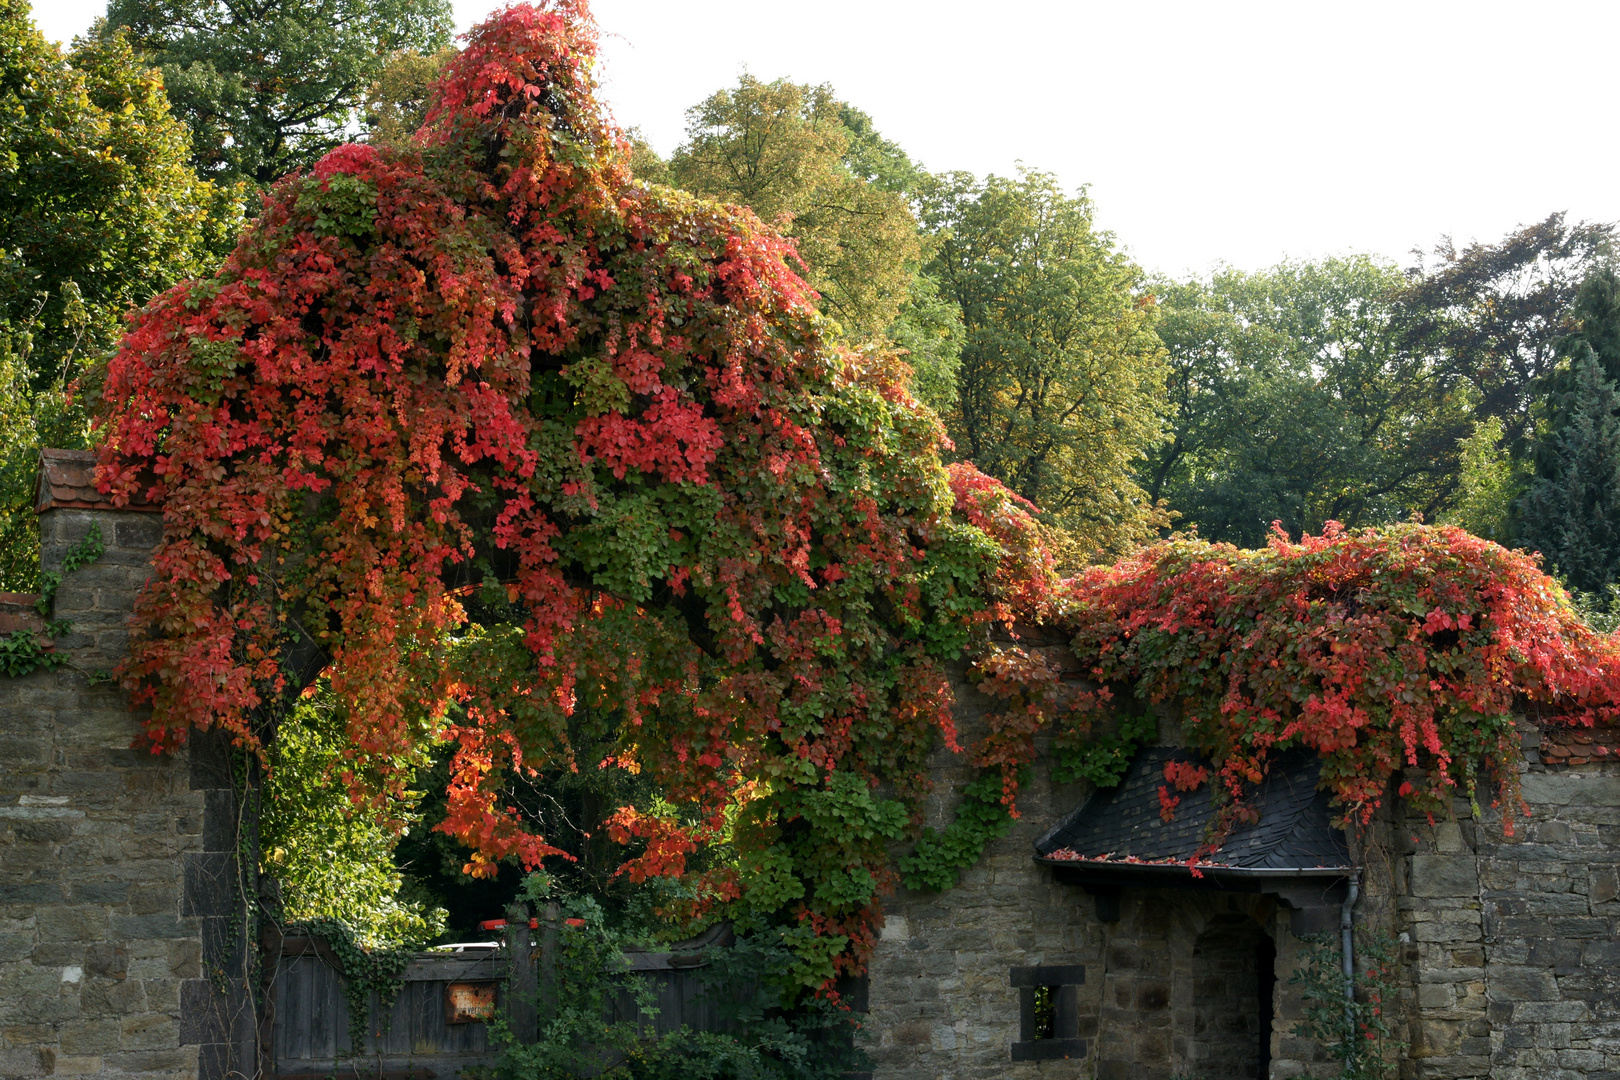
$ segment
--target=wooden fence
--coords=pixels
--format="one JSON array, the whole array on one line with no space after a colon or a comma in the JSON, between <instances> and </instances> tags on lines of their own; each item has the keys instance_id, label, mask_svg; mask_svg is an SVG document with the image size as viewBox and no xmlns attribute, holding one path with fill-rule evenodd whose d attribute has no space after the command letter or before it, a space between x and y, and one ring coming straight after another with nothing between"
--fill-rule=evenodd
<instances>
[{"instance_id":1,"label":"wooden fence","mask_svg":"<svg viewBox=\"0 0 1620 1080\"><path fill-rule=\"evenodd\" d=\"M364 1077L381 1080L451 1080L469 1066L491 1064L494 1054L486 1023L469 1019L456 1005L492 994L495 1007L508 1013L516 1031L534 1023L533 1010L508 995L510 983L530 986L529 1002L546 993L546 932L518 925L507 928L505 944L418 953L403 974L404 988L387 1012L385 1024L373 994L363 1044L356 1053L349 1032L349 1010L336 954L320 939L272 934L265 939L265 1010L260 1042L268 1064L264 1075L282 1080L321 1080ZM627 952L628 971L648 983L655 1012L644 1017L629 994L614 1003L612 1019L637 1019L653 1031L666 1032L682 1027L707 1031L724 1030L724 1021L697 968L703 965L702 949L725 944L716 933L664 952Z\"/></svg>"}]
</instances>

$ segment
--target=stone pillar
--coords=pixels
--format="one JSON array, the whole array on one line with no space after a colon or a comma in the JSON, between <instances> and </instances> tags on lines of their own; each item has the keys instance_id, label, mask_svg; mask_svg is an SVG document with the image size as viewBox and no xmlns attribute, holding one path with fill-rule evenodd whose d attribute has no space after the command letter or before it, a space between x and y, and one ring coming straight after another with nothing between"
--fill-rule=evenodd
<instances>
[{"instance_id":1,"label":"stone pillar","mask_svg":"<svg viewBox=\"0 0 1620 1080\"><path fill-rule=\"evenodd\" d=\"M15 678L0 675L0 1078L64 1075L191 1079L223 1076L225 1069L245 1060L252 1076L252 1011L229 1010L229 989L246 960L219 885L234 873L236 809L221 747L209 743L172 756L131 748L140 726L124 695L105 678L126 652L129 616L161 533L161 517L149 507L114 509L93 488L94 456L86 452L44 451L39 492L42 565L49 572L96 526L106 549L97 560L63 577L51 616L71 622L71 631L53 643L62 665ZM28 628L33 597L0 597L0 632Z\"/></svg>"}]
</instances>

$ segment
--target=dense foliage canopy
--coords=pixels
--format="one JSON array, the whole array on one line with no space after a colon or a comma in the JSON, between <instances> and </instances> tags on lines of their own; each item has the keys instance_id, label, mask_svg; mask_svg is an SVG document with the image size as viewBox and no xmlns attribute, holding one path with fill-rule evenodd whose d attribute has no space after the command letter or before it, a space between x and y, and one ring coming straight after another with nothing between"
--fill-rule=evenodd
<instances>
[{"instance_id":1,"label":"dense foliage canopy","mask_svg":"<svg viewBox=\"0 0 1620 1080\"><path fill-rule=\"evenodd\" d=\"M1559 586L1522 553L1512 552L1451 527L1403 525L1381 530L1347 531L1333 524L1296 544L1279 532L1265 548L1249 551L1191 540L1161 544L1073 581L1069 626L1076 652L1098 689L1078 691L1059 742L1074 747L1085 738L1098 708L1116 691L1174 711L1190 744L1208 752L1218 765L1232 819L1243 811L1245 785L1259 781L1273 752L1292 746L1310 747L1324 758L1323 780L1349 819L1366 822L1397 778L1400 794L1430 812L1447 813L1454 794L1475 797L1478 767L1490 769L1503 815L1510 823L1516 812L1520 738L1512 716L1525 707L1545 722L1588 726L1620 716L1620 644L1584 626Z\"/></svg>"},{"instance_id":2,"label":"dense foliage canopy","mask_svg":"<svg viewBox=\"0 0 1620 1080\"><path fill-rule=\"evenodd\" d=\"M959 311L922 265L937 239L920 228L913 209L932 180L899 147L878 133L870 117L836 97L829 86L802 86L781 80L766 84L745 74L735 86L718 92L688 111L687 138L666 165L645 153L636 170L694 193L746 205L794 240L795 253L820 296L822 311L834 317L849 340L882 347L886 340L904 350L913 394L941 412L956 398L956 367L962 339Z\"/></svg>"},{"instance_id":3,"label":"dense foliage canopy","mask_svg":"<svg viewBox=\"0 0 1620 1080\"><path fill-rule=\"evenodd\" d=\"M1554 213L1538 223L1519 229L1493 244L1476 242L1460 249L1448 239L1408 272L1408 281L1395 298L1403 312L1400 327L1404 347L1428 357L1439 371L1472 384L1480 396L1479 412L1503 421L1508 439L1521 440L1530 433L1536 404L1545 389L1544 382L1558 367L1558 344L1569 330L1567 318L1583 280L1613 254L1614 225L1566 221L1564 213Z\"/></svg>"},{"instance_id":4,"label":"dense foliage canopy","mask_svg":"<svg viewBox=\"0 0 1620 1080\"><path fill-rule=\"evenodd\" d=\"M1312 746L1348 818L1364 821L1392 781L1422 808L1441 809L1485 767L1512 812L1518 705L1570 724L1615 716L1615 644L1591 632L1535 561L1449 527L1340 528L1438 511L1504 528L1525 439L1599 495L1618 469L1608 323L1567 316L1576 266L1588 276L1608 233L1558 221L1406 276L1361 257L1153 286L1053 177L928 176L829 89L745 80L694 109L688 142L667 165L612 126L594 96L594 27L583 0L502 12L453 53L396 52L440 40L440 7L357 5L294 80L253 51L339 9L291 6L261 27L232 7L219 74L192 23L121 7L186 94L204 171L275 183L222 270L171 288L140 313L106 373L101 482L114 497L161 501L166 528L122 680L148 714L152 750L219 727L274 766L269 860L320 914L340 903L322 851L380 865L417 777L435 777L433 859L452 853L479 882L570 859L583 892L646 882L666 915L726 914L791 952L790 980L814 988L861 965L891 884L946 888L1008 824L1040 730L1054 727L1065 774L1106 781L1167 709L1215 760L1229 822L1277 749ZM158 84L114 34L86 47L130 92L104 95L156 140L130 206L206 203ZM107 243L171 243L136 285L98 295L98 319L197 268L206 217L140 222ZM942 741L978 767L955 824L919 831L928 751ZM430 910L397 902L398 875L359 875L379 936L426 933ZM957 748L947 667L961 657L991 707L983 739ZM27 317L62 330L55 364L87 333L83 286L65 277ZM1080 682L1010 631L1032 622L1069 634L1087 670ZM16 54L68 85L86 77L19 32ZM1186 539L1136 547L1170 518L1259 550ZM94 145L120 121L86 110L81 130L87 166L119 155ZM365 98L373 129L369 144L338 146ZM7 113L7 138L45 114L38 100ZM1203 776L1166 776L1165 812ZM108 182L61 204L76 214L119 186ZM1608 502L1587 537L1613 547ZM919 842L893 866L891 843L910 834ZM336 812L340 791L368 816Z\"/></svg>"},{"instance_id":5,"label":"dense foliage canopy","mask_svg":"<svg viewBox=\"0 0 1620 1080\"><path fill-rule=\"evenodd\" d=\"M1320 530L1329 519L1357 525L1400 521L1416 511L1432 517L1452 494L1458 470L1459 441L1468 435L1478 392L1401 343L1401 311L1393 298L1405 279L1395 267L1362 257L1284 264L1256 274L1224 269L1205 281L1161 284L1159 334L1170 356L1171 437L1154 450L1144 471L1147 491L1171 506L1204 537L1250 547L1264 545L1272 522L1280 520L1293 536Z\"/></svg>"},{"instance_id":6,"label":"dense foliage canopy","mask_svg":"<svg viewBox=\"0 0 1620 1080\"><path fill-rule=\"evenodd\" d=\"M916 224L903 196L850 169L851 150L860 148L859 135L844 124L847 108L827 86L804 86L781 80L765 83L744 74L736 87L719 91L688 111L688 137L669 162L669 181L694 193L750 207L766 222L779 223L808 269L807 279L821 295L825 311L856 339L880 336L895 319L906 292L909 262L915 262L918 248Z\"/></svg>"},{"instance_id":7,"label":"dense foliage canopy","mask_svg":"<svg viewBox=\"0 0 1620 1080\"><path fill-rule=\"evenodd\" d=\"M648 771L661 778L667 813L620 812L611 829L639 850L629 875L680 874L697 842L729 837L737 858L697 885L697 901L736 897L797 941L812 986L859 956L870 936L889 840L904 829L926 787L921 764L938 731L950 738L950 696L941 664L966 646L1000 549L983 529L953 517L951 484L980 484L974 469L940 465L938 421L911 400L881 355L840 353L827 344L807 286L786 266L787 243L751 215L631 180L624 139L602 119L589 73L594 29L581 3L515 7L479 28L445 71L426 123L410 147L345 146L277 185L221 272L169 291L143 314L110 367L102 480L118 500L142 490L164 504L165 538L136 612L150 632L134 641L123 678L137 700L154 706L148 732L155 749L218 726L257 746L280 702L321 666L344 709L354 776L388 786L391 763L438 730L456 743L445 829L469 845L475 875L510 857L532 866L558 851L507 810L505 776L544 764ZM611 720L618 740L601 760L581 760L567 738L569 716L584 711Z\"/></svg>"},{"instance_id":8,"label":"dense foliage canopy","mask_svg":"<svg viewBox=\"0 0 1620 1080\"><path fill-rule=\"evenodd\" d=\"M1156 313L1152 295L1139 291L1140 271L1094 223L1089 197L1064 193L1053 176L1026 170L1016 179L950 174L933 185L925 204L925 221L937 234L937 251L929 267L943 294L959 304L966 330L957 377L957 402L945 415L957 452L1037 506L1067 531L1080 561L1126 550L1164 520L1137 483L1136 468L1160 435L1165 393L1164 349L1153 331Z\"/></svg>"},{"instance_id":9,"label":"dense foliage canopy","mask_svg":"<svg viewBox=\"0 0 1620 1080\"><path fill-rule=\"evenodd\" d=\"M364 98L394 57L402 51L432 52L449 44L450 8L443 0L109 0L108 26L127 31L147 61L161 69L177 114L191 128L194 165L202 176L265 186L293 168L307 168L328 150L352 137Z\"/></svg>"}]
</instances>

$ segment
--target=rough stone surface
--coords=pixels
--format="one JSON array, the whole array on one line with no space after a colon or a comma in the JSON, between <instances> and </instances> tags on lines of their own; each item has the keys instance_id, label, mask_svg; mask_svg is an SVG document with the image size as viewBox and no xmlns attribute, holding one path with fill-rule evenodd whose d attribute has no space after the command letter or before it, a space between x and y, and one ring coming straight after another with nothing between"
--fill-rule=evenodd
<instances>
[{"instance_id":1,"label":"rough stone surface","mask_svg":"<svg viewBox=\"0 0 1620 1080\"><path fill-rule=\"evenodd\" d=\"M1116 922L1099 919L1098 899L1079 886L1060 883L1032 858L1035 839L1088 793L1084 785L1054 786L1044 765L1036 765L1018 800L1022 817L951 890L941 894L902 891L887 902L887 921L872 956L865 1040L877 1080L985 1080L1002 1077L1084 1077L1156 1080L1194 1076L1208 1080L1255 1076L1264 1040L1274 1077L1335 1075L1320 1046L1285 1034L1303 1016L1297 989L1286 983L1302 944L1289 932L1290 911L1273 896L1187 889L1124 889ZM1084 964L1087 978L1073 996L1074 1029L1085 1043L1084 1053L1058 1060L1014 1061L1013 1046L1021 1037L1020 992L1013 984L1012 968ZM961 757L941 750L931 763L936 792L927 823L942 828L953 816L953 792L971 776ZM1262 1032L1258 990L1264 937L1274 953L1276 1023ZM985 700L959 682L957 724L965 742L980 730Z\"/></svg>"},{"instance_id":2,"label":"rough stone surface","mask_svg":"<svg viewBox=\"0 0 1620 1080\"><path fill-rule=\"evenodd\" d=\"M1407 1023L1411 1047L1408 1074L1414 1077L1524 1079L1620 1076L1620 765L1595 761L1566 767L1567 756L1538 755L1521 779L1530 814L1509 837L1494 814L1475 824L1465 803L1456 808L1461 825L1407 822L1395 839L1403 851L1399 925L1404 934L1408 976L1415 986Z\"/></svg>"},{"instance_id":3,"label":"rough stone surface","mask_svg":"<svg viewBox=\"0 0 1620 1080\"><path fill-rule=\"evenodd\" d=\"M975 1080L1001 1076L1216 1080L1259 1074L1254 1056L1262 1015L1256 981L1266 957L1262 935L1274 950L1273 1012L1267 1077L1336 1077L1340 1068L1317 1042L1296 1034L1304 1003L1289 977L1300 968L1303 947L1284 897L1125 887L1119 896L1117 921L1102 922L1097 902L1083 887L1060 883L1030 858L1036 837L1083 798L1084 790L1055 788L1039 764L1019 799L1025 817L948 893L896 895L872 962L866 1040L878 1080ZM1386 936L1395 946L1395 989L1387 1004L1395 1037L1406 1049L1392 1053L1399 1077L1443 1080L1620 1079L1620 763L1591 761L1575 767L1531 752L1522 787L1531 812L1510 837L1491 814L1476 822L1467 802L1458 802L1454 819L1433 824L1390 806L1354 841L1364 889L1355 915L1362 934ZM1066 1060L1022 1061L1014 1057L1021 1024L1019 991L1008 977L1014 966L1084 964L1087 978L1072 998L1085 1050ZM937 791L928 822L938 828L951 819L951 793L970 777L961 759L940 751L933 770ZM970 738L986 704L961 684L958 725Z\"/></svg>"},{"instance_id":4,"label":"rough stone surface","mask_svg":"<svg viewBox=\"0 0 1620 1080\"><path fill-rule=\"evenodd\" d=\"M138 725L120 694L98 678L125 652L128 616L161 529L156 515L97 507L93 495L54 501L41 517L43 559L49 569L97 523L109 550L61 584L54 615L74 625L55 645L67 666L0 682L0 1080L56 1075L192 1079L255 1074L254 1004L245 989L242 899L253 883L235 884L238 808L223 743L195 738L186 754L162 758L129 749ZM982 1080L1005 1077L1235 1080L1264 1073L1273 1078L1338 1076L1323 1046L1296 1033L1304 1005L1290 977L1302 965L1297 926L1333 927L1309 888L1268 894L1127 887L1109 904L1032 861L1034 839L1087 794L1083 786L1057 787L1042 763L1019 796L1022 818L946 894L898 893L871 961L865 1040L879 1080ZM1620 765L1602 748L1617 740L1612 732L1568 732L1546 739L1527 729L1523 793L1531 812L1510 837L1489 813L1477 822L1465 801L1434 825L1389 807L1353 845L1365 886L1356 917L1364 931L1397 939L1398 987L1388 1005L1404 1049L1398 1075L1439 1080L1620 1080ZM1030 1053L1031 971L1063 972L1053 1042ZM937 753L929 824L945 826L968 771L963 757ZM982 730L985 701L959 681L958 727L967 741ZM36 632L27 597L0 596L4 626Z\"/></svg>"},{"instance_id":5,"label":"rough stone surface","mask_svg":"<svg viewBox=\"0 0 1620 1080\"><path fill-rule=\"evenodd\" d=\"M17 678L0 678L0 1076L8 1079L53 1075L196 1079L205 1047L186 1035L183 1002L191 986L211 989L203 931L222 917L218 910L199 911L187 890L186 869L204 854L211 776L191 754L157 756L130 748L139 726L124 696L103 678L124 653L132 601L148 573L150 551L160 537L161 519L149 513L70 505L41 514L43 565L52 570L93 525L99 525L107 551L96 562L65 577L56 595L54 617L71 621L72 631L54 644L67 665Z\"/></svg>"}]
</instances>

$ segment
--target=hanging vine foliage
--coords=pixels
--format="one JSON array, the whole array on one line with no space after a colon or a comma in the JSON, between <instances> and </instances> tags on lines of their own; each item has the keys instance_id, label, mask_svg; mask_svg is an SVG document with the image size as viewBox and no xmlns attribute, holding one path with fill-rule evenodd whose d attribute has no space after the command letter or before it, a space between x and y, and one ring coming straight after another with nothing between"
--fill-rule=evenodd
<instances>
[{"instance_id":1,"label":"hanging vine foliage","mask_svg":"<svg viewBox=\"0 0 1620 1080\"><path fill-rule=\"evenodd\" d=\"M751 214L634 180L627 143L594 99L595 29L582 0L510 8L478 28L442 76L425 124L407 147L345 146L278 184L218 275L168 291L139 316L108 371L100 483L117 503L139 493L163 507L165 528L121 678L137 704L152 706L145 734L154 752L216 727L255 750L279 706L322 670L347 719L351 785L360 801L399 792L424 742L454 742L445 830L471 848L470 873L565 856L508 804L507 779L542 769L628 768L657 778L660 812L620 808L605 828L630 849L627 877L680 876L695 909L724 902L739 923L772 926L800 959L792 977L810 988L862 967L890 884L889 844L918 827L930 747L956 744L945 664L969 651L979 687L996 701L986 735L966 751L980 768L973 821L920 847L905 873L922 884L948 884L1003 827L1041 728L1057 724L1059 753L1077 754L1114 687L1178 705L1236 801L1275 748L1305 742L1327 757L1326 778L1351 814L1367 815L1393 771L1407 765L1412 796L1437 807L1482 754L1510 793L1517 749L1505 720L1515 694L1528 694L1573 723L1613 713L1614 647L1586 631L1530 560L1444 528L1329 534L1252 553L1194 543L1165 544L1060 588L1031 507L968 465L942 466L939 422L912 400L894 357L845 351L827 340L787 242ZM987 633L1020 620L1069 626L1094 689L1069 682L1048 657ZM567 721L584 709L615 734L610 754L578 760ZM693 858L722 839L728 859ZM1116 764L1071 761L1077 775Z\"/></svg>"},{"instance_id":2,"label":"hanging vine foliage","mask_svg":"<svg viewBox=\"0 0 1620 1080\"><path fill-rule=\"evenodd\" d=\"M996 612L1001 545L974 521L996 515L999 485L969 467L940 464L941 427L904 389L905 368L891 356L848 353L828 342L787 243L750 213L634 181L627 144L593 97L594 28L583 1L512 7L477 29L442 77L425 125L406 149L348 145L276 185L221 272L164 294L138 318L109 371L101 484L118 502L140 491L164 507L165 531L122 678L138 703L153 706L146 734L154 751L181 745L191 730L223 729L255 748L269 707L301 689L293 661L314 650L346 712L357 798L397 789L410 748L431 737L455 742L446 830L472 848L471 874L562 855L505 804L502 787L512 770L612 767L652 771L673 810L665 816L619 810L609 830L638 849L627 875L688 875L700 899L751 906L798 942L807 986L857 966L872 935L889 842L917 817L929 747L952 729L945 669ZM581 708L615 720L621 738L606 760L574 760L566 720ZM690 852L720 835L733 841L740 863L687 874ZM954 516L953 482L970 509Z\"/></svg>"},{"instance_id":3,"label":"hanging vine foliage","mask_svg":"<svg viewBox=\"0 0 1620 1080\"><path fill-rule=\"evenodd\" d=\"M1297 745L1312 748L1323 757L1323 781L1348 819L1366 823L1399 773L1398 793L1422 811L1446 813L1457 794L1474 799L1482 778L1510 828L1519 806L1517 769L1523 758L1513 713L1529 706L1544 723L1588 726L1620 716L1620 641L1586 628L1555 581L1542 572L1534 559L1448 526L1403 525L1350 532L1331 522L1322 534L1294 543L1278 531L1264 549L1244 550L1189 540L1163 544L1069 582L1071 607L1064 617L1078 658L1103 691L1076 693L1057 737L1060 753L1083 746L1111 687L1127 687L1138 699L1179 709L1187 739L1217 763L1229 822L1243 818L1245 786L1259 782L1274 752ZM1200 786L1204 777L1167 774L1165 797Z\"/></svg>"}]
</instances>

